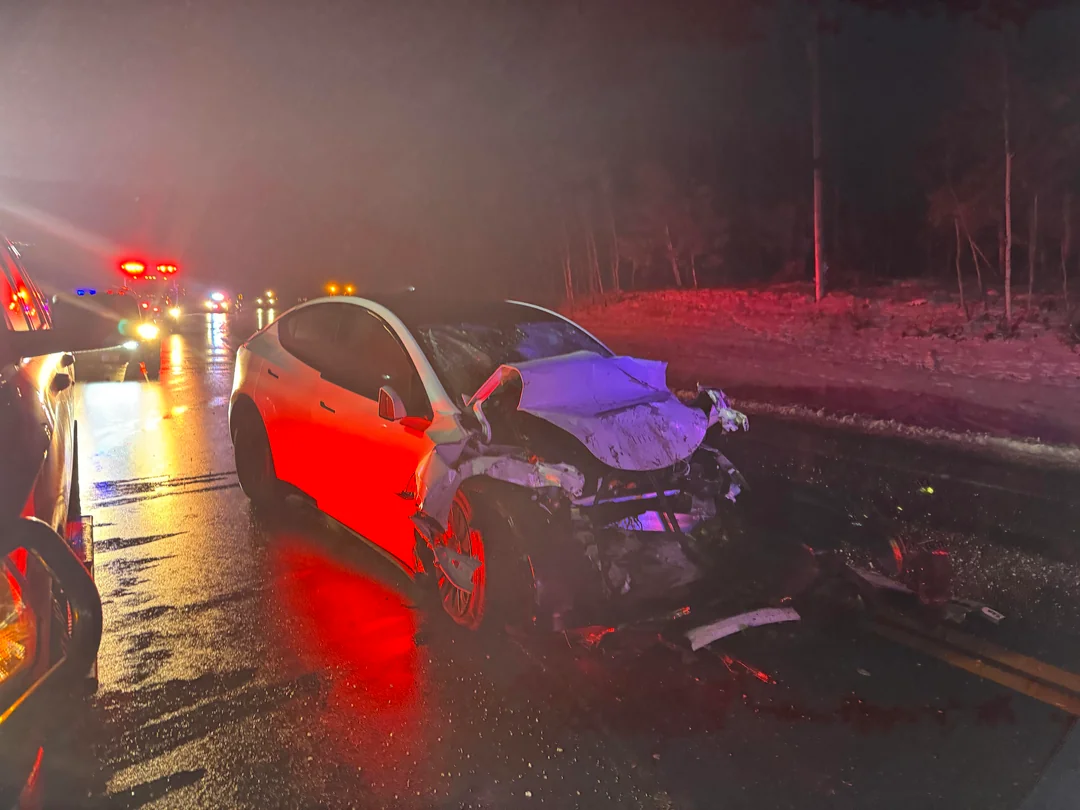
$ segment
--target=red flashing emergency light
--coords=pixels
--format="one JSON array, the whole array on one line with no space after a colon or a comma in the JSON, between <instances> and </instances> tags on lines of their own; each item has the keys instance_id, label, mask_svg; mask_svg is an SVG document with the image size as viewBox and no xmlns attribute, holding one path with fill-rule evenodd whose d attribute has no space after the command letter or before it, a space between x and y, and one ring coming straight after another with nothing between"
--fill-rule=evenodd
<instances>
[{"instance_id":1,"label":"red flashing emergency light","mask_svg":"<svg viewBox=\"0 0 1080 810\"><path fill-rule=\"evenodd\" d=\"M146 271L146 266L143 262L134 260L129 260L121 263L120 266L121 271L126 274L133 277L142 276Z\"/></svg>"}]
</instances>

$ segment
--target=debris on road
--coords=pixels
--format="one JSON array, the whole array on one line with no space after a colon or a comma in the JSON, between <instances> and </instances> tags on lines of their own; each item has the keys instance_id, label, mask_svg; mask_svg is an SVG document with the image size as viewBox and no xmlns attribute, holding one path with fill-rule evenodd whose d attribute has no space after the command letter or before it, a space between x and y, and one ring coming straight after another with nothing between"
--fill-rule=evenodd
<instances>
[{"instance_id":1,"label":"debris on road","mask_svg":"<svg viewBox=\"0 0 1080 810\"><path fill-rule=\"evenodd\" d=\"M725 654L721 654L720 658L730 673L734 674L738 674L737 667L750 674L760 681L767 684L775 685L777 681L767 673L752 666L740 660Z\"/></svg>"},{"instance_id":2,"label":"debris on road","mask_svg":"<svg viewBox=\"0 0 1080 810\"><path fill-rule=\"evenodd\" d=\"M711 623L688 630L686 636L690 642L692 650L696 651L715 641L742 631L747 628L800 620L800 616L792 607L765 608L720 619Z\"/></svg>"},{"instance_id":3,"label":"debris on road","mask_svg":"<svg viewBox=\"0 0 1080 810\"><path fill-rule=\"evenodd\" d=\"M882 574L863 568L849 565L848 570L865 582L876 588L890 590L909 595L914 595L913 591L905 585Z\"/></svg>"},{"instance_id":4,"label":"debris on road","mask_svg":"<svg viewBox=\"0 0 1080 810\"><path fill-rule=\"evenodd\" d=\"M996 625L1006 618L1003 614L982 603L968 599L955 598L950 600L946 607L945 618L959 624L963 622L969 614L976 613L984 619Z\"/></svg>"}]
</instances>

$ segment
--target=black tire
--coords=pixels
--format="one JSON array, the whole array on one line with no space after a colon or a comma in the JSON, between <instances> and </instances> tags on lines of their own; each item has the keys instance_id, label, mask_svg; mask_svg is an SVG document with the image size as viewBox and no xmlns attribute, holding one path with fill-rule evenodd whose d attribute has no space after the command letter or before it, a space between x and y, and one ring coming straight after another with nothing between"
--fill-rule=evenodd
<instances>
[{"instance_id":1,"label":"black tire","mask_svg":"<svg viewBox=\"0 0 1080 810\"><path fill-rule=\"evenodd\" d=\"M69 485L68 502L67 523L82 519L80 484L78 444L78 424L76 420L73 425L72 438L73 452L71 481Z\"/></svg>"},{"instance_id":2,"label":"black tire","mask_svg":"<svg viewBox=\"0 0 1080 810\"><path fill-rule=\"evenodd\" d=\"M534 585L522 538L514 528L504 504L489 495L471 491L459 490L452 505L446 532L435 541L481 558L482 563L473 575L473 594L465 594L436 571L433 578L436 594L444 613L459 626L474 631L497 631L509 626L519 627L531 623L535 610Z\"/></svg>"},{"instance_id":3,"label":"black tire","mask_svg":"<svg viewBox=\"0 0 1080 810\"><path fill-rule=\"evenodd\" d=\"M238 479L242 490L257 509L268 510L277 504L278 484L271 450L265 428L261 419L257 414L246 411L238 415L233 433L234 455Z\"/></svg>"}]
</instances>

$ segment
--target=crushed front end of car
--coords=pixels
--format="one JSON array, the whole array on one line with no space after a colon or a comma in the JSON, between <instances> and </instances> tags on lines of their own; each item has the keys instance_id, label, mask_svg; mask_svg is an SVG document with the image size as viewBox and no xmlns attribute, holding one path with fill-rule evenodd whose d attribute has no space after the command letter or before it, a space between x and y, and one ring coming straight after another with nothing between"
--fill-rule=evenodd
<instances>
[{"instance_id":1,"label":"crushed front end of car","mask_svg":"<svg viewBox=\"0 0 1080 810\"><path fill-rule=\"evenodd\" d=\"M666 363L581 352L499 367L466 404L470 421L464 439L438 444L417 471L414 490L418 508L413 519L431 564L457 587L469 592L478 562L439 543L455 493L468 481L479 478L499 481L516 495L509 513L522 540L534 588L536 625L560 629L613 621L663 602L677 601L708 574L715 547L722 537L724 509L730 509L746 482L728 458L706 436L748 429L747 417L731 408L721 390L701 388L690 402L683 402L666 387Z\"/></svg>"}]
</instances>

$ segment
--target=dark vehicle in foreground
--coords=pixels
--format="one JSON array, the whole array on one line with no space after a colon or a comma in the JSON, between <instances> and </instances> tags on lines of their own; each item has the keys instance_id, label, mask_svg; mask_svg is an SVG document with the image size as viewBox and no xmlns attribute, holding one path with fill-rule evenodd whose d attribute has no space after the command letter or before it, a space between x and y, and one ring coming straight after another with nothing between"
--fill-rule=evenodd
<instances>
[{"instance_id":1,"label":"dark vehicle in foreground","mask_svg":"<svg viewBox=\"0 0 1080 810\"><path fill-rule=\"evenodd\" d=\"M454 305L411 292L376 300L345 297L318 299L293 308L238 348L229 420L241 487L258 506L273 505L288 491L301 496L387 554L412 575L432 580L447 613L462 626L477 629L489 618L555 628L581 627L637 605L677 598L707 573L719 515L732 504L745 482L726 456L705 437L747 428L745 416L731 409L720 391L705 388L687 403L667 389L665 363L617 356L582 328L558 314L533 305L508 301Z\"/></svg>"},{"instance_id":2,"label":"dark vehicle in foreground","mask_svg":"<svg viewBox=\"0 0 1080 810\"><path fill-rule=\"evenodd\" d=\"M52 673L75 666L83 682L93 671L96 646L74 631L81 617L96 611L96 634L100 635L100 608L92 578L92 536L80 510L77 435L73 397L75 351L99 347L106 338L101 330L55 328L48 304L24 268L13 245L0 239L0 382L0 544L0 798L7 799L10 791L32 783L45 732L31 721L14 730L10 717L24 695L55 692L36 685L47 675L51 684L58 683Z\"/></svg>"},{"instance_id":3,"label":"dark vehicle in foreground","mask_svg":"<svg viewBox=\"0 0 1080 810\"><path fill-rule=\"evenodd\" d=\"M64 700L81 696L86 674L95 663L102 630L102 606L89 571L70 546L52 527L32 517L0 520L0 808L38 808L43 806L42 763L51 729L49 718L66 716L56 708ZM62 605L65 614L61 620L57 608Z\"/></svg>"}]
</instances>

